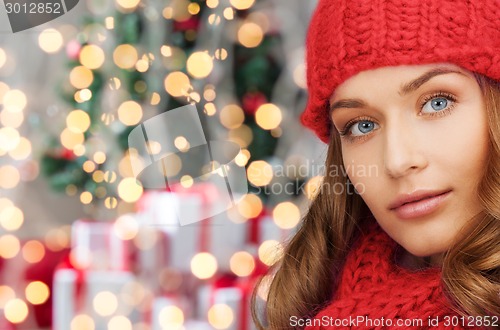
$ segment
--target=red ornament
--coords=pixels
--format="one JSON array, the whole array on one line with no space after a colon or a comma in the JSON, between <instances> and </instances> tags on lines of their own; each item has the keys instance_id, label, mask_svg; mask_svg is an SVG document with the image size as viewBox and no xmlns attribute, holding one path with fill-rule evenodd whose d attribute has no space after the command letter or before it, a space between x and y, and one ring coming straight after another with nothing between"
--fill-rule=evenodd
<instances>
[{"instance_id":1,"label":"red ornament","mask_svg":"<svg viewBox=\"0 0 500 330\"><path fill-rule=\"evenodd\" d=\"M75 160L76 159L76 155L70 150L65 148L64 147L60 153L60 157L66 160L71 161Z\"/></svg>"},{"instance_id":2,"label":"red ornament","mask_svg":"<svg viewBox=\"0 0 500 330\"><path fill-rule=\"evenodd\" d=\"M193 16L192 17L184 21L174 21L173 26L173 30L176 31L182 31L193 30L197 31L198 29L199 24L199 20L197 17Z\"/></svg>"},{"instance_id":3,"label":"red ornament","mask_svg":"<svg viewBox=\"0 0 500 330\"><path fill-rule=\"evenodd\" d=\"M243 110L244 110L246 114L250 115L254 115L258 108L262 105L268 102L267 98L263 93L259 92L248 92L243 96L242 103Z\"/></svg>"}]
</instances>

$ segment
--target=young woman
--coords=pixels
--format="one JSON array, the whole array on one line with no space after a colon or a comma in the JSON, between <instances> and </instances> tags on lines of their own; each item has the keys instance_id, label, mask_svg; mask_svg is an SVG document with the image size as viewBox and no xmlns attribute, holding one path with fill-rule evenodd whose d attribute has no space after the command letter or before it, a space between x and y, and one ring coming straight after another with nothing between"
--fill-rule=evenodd
<instances>
[{"instance_id":1,"label":"young woman","mask_svg":"<svg viewBox=\"0 0 500 330\"><path fill-rule=\"evenodd\" d=\"M500 321L500 2L496 0L475 1L437 0L408 1L394 0L320 0L310 25L307 43L307 69L309 100L301 121L329 145L323 184L296 234L287 245L283 258L271 269L272 277L266 307L266 320L259 320L259 311L253 311L259 328L278 329L404 328L442 329L499 328ZM342 165L346 169L347 177L337 175ZM341 194L336 188L340 183L346 187Z\"/></svg>"}]
</instances>

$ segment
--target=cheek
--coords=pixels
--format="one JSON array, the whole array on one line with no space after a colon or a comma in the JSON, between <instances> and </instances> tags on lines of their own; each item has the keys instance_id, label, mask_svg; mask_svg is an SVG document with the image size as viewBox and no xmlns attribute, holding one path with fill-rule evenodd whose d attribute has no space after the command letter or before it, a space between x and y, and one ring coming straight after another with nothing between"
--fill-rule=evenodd
<instances>
[{"instance_id":1,"label":"cheek","mask_svg":"<svg viewBox=\"0 0 500 330\"><path fill-rule=\"evenodd\" d=\"M362 145L352 148L343 148L343 154L344 166L351 182L369 207L375 199L371 196L377 196L380 192L380 187L384 187L383 180L383 168L379 160L381 152L375 144L371 143L366 147Z\"/></svg>"}]
</instances>

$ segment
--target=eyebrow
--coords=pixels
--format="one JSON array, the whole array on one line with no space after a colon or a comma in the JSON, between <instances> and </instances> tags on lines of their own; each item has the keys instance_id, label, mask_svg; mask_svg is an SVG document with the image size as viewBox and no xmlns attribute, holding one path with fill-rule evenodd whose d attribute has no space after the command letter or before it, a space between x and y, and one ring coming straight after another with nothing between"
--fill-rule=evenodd
<instances>
[{"instance_id":1,"label":"eyebrow","mask_svg":"<svg viewBox=\"0 0 500 330\"><path fill-rule=\"evenodd\" d=\"M406 95L416 90L424 84L434 77L441 75L453 73L460 74L465 76L465 74L459 71L451 69L445 68L435 68L423 74L417 78L407 83L402 85L398 93L402 96ZM330 113L336 109L341 108L362 108L367 107L367 103L362 100L358 99L344 99L333 103L330 107Z\"/></svg>"}]
</instances>

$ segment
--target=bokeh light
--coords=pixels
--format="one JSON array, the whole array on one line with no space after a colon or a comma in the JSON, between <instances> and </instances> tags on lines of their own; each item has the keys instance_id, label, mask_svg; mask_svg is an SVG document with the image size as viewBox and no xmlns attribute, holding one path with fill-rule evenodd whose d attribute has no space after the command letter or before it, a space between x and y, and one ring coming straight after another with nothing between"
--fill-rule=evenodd
<instances>
[{"instance_id":1,"label":"bokeh light","mask_svg":"<svg viewBox=\"0 0 500 330\"><path fill-rule=\"evenodd\" d=\"M211 57L208 53L204 52L195 52L190 55L187 61L187 69L190 74L194 77L199 79L207 77L212 71L213 67L213 61Z\"/></svg>"},{"instance_id":2,"label":"bokeh light","mask_svg":"<svg viewBox=\"0 0 500 330\"><path fill-rule=\"evenodd\" d=\"M105 55L103 50L99 46L93 45L85 45L81 50L79 55L79 59L81 64L89 69L96 69L100 68L103 64L105 60Z\"/></svg>"},{"instance_id":3,"label":"bokeh light","mask_svg":"<svg viewBox=\"0 0 500 330\"><path fill-rule=\"evenodd\" d=\"M59 51L62 47L63 43L63 38L61 34L58 30L51 28L42 31L38 38L38 44L42 50L48 53L55 53Z\"/></svg>"},{"instance_id":4,"label":"bokeh light","mask_svg":"<svg viewBox=\"0 0 500 330\"><path fill-rule=\"evenodd\" d=\"M42 260L45 255L45 249L44 245L40 242L36 240L30 240L23 245L22 250L22 254L24 259L29 263L36 263Z\"/></svg>"},{"instance_id":5,"label":"bokeh light","mask_svg":"<svg viewBox=\"0 0 500 330\"><path fill-rule=\"evenodd\" d=\"M230 104L221 109L220 114L220 120L222 125L229 129L233 129L237 128L243 124L245 118L243 110L238 105Z\"/></svg>"},{"instance_id":6,"label":"bokeh light","mask_svg":"<svg viewBox=\"0 0 500 330\"><path fill-rule=\"evenodd\" d=\"M262 212L263 206L262 200L257 195L253 194L246 194L237 205L237 209L242 216L248 219L256 217Z\"/></svg>"},{"instance_id":7,"label":"bokeh light","mask_svg":"<svg viewBox=\"0 0 500 330\"><path fill-rule=\"evenodd\" d=\"M108 324L108 330L132 330L132 324L130 320L126 317L122 315L118 315L113 317L112 317Z\"/></svg>"},{"instance_id":8,"label":"bokeh light","mask_svg":"<svg viewBox=\"0 0 500 330\"><path fill-rule=\"evenodd\" d=\"M179 97L182 96L187 95L191 87L190 81L188 76L182 72L173 72L167 75L164 82L164 86L166 91L171 95L175 97Z\"/></svg>"},{"instance_id":9,"label":"bokeh light","mask_svg":"<svg viewBox=\"0 0 500 330\"><path fill-rule=\"evenodd\" d=\"M257 110L255 115L255 119L258 125L264 129L269 130L273 129L279 126L282 120L282 114L280 108L273 104L268 103L260 106Z\"/></svg>"},{"instance_id":10,"label":"bokeh light","mask_svg":"<svg viewBox=\"0 0 500 330\"><path fill-rule=\"evenodd\" d=\"M45 303L48 299L50 295L49 287L44 283L40 281L34 281L30 283L26 286L25 292L26 298L31 304L35 305L39 305Z\"/></svg>"},{"instance_id":11,"label":"bokeh light","mask_svg":"<svg viewBox=\"0 0 500 330\"><path fill-rule=\"evenodd\" d=\"M200 279L207 279L212 277L216 272L218 267L216 258L209 253L202 252L204 253L199 253L194 256L191 261L191 269L193 274Z\"/></svg>"},{"instance_id":12,"label":"bokeh light","mask_svg":"<svg viewBox=\"0 0 500 330\"><path fill-rule=\"evenodd\" d=\"M178 329L182 329L184 322L184 313L179 307L175 306L166 306L160 310L158 316L158 320L160 325L162 329L171 329L173 330Z\"/></svg>"},{"instance_id":13,"label":"bokeh light","mask_svg":"<svg viewBox=\"0 0 500 330\"><path fill-rule=\"evenodd\" d=\"M265 241L259 246L258 251L258 255L260 260L265 264L269 266L273 265L280 258L282 254L282 248L281 244L277 241L273 240L268 240L266 241Z\"/></svg>"},{"instance_id":14,"label":"bokeh light","mask_svg":"<svg viewBox=\"0 0 500 330\"><path fill-rule=\"evenodd\" d=\"M90 116L84 111L79 109L71 111L67 116L66 119L66 124L69 130L76 133L83 133L89 129L91 123L90 118Z\"/></svg>"},{"instance_id":15,"label":"bokeh light","mask_svg":"<svg viewBox=\"0 0 500 330\"><path fill-rule=\"evenodd\" d=\"M258 24L251 22L247 22L242 24L238 31L237 36L239 42L244 46L248 48L253 48L259 46L262 41L264 37L264 33L262 29Z\"/></svg>"},{"instance_id":16,"label":"bokeh light","mask_svg":"<svg viewBox=\"0 0 500 330\"><path fill-rule=\"evenodd\" d=\"M9 301L5 304L4 313L6 319L10 322L15 324L22 323L27 317L29 312L27 304L21 299L16 298Z\"/></svg>"},{"instance_id":17,"label":"bokeh light","mask_svg":"<svg viewBox=\"0 0 500 330\"><path fill-rule=\"evenodd\" d=\"M263 186L268 185L271 181L273 177L273 169L271 165L267 162L262 160L257 160L259 161L254 161L248 166L247 171L247 175L249 182L255 186Z\"/></svg>"},{"instance_id":18,"label":"bokeh light","mask_svg":"<svg viewBox=\"0 0 500 330\"><path fill-rule=\"evenodd\" d=\"M69 78L71 85L78 89L81 89L89 87L92 83L94 79L93 73L91 70L84 66L77 66L72 69L70 73Z\"/></svg>"},{"instance_id":19,"label":"bokeh light","mask_svg":"<svg viewBox=\"0 0 500 330\"><path fill-rule=\"evenodd\" d=\"M248 252L244 251L240 251L235 253L230 260L230 268L232 272L238 276L243 277L251 275L255 268L255 264L254 257Z\"/></svg>"},{"instance_id":20,"label":"bokeh light","mask_svg":"<svg viewBox=\"0 0 500 330\"><path fill-rule=\"evenodd\" d=\"M129 126L135 125L139 123L143 116L143 112L142 108L140 104L134 101L125 101L119 106L118 111L118 117L121 122L126 125Z\"/></svg>"},{"instance_id":21,"label":"bokeh light","mask_svg":"<svg viewBox=\"0 0 500 330\"><path fill-rule=\"evenodd\" d=\"M142 195L143 191L143 187L137 183L136 178L125 178L118 184L118 193L121 199L128 203L132 203L137 201Z\"/></svg>"},{"instance_id":22,"label":"bokeh light","mask_svg":"<svg viewBox=\"0 0 500 330\"><path fill-rule=\"evenodd\" d=\"M24 92L20 91L22 90L12 89L14 90L9 90L4 93L3 100L4 108L8 111L14 112L18 112L23 111L27 104L27 98Z\"/></svg>"},{"instance_id":23,"label":"bokeh light","mask_svg":"<svg viewBox=\"0 0 500 330\"><path fill-rule=\"evenodd\" d=\"M129 69L133 68L136 64L138 60L138 55L137 51L135 47L129 44L124 44L117 46L113 53L113 60L117 66L123 69Z\"/></svg>"},{"instance_id":24,"label":"bokeh light","mask_svg":"<svg viewBox=\"0 0 500 330\"><path fill-rule=\"evenodd\" d=\"M71 329L69 330L94 330L95 328L95 324L93 320L90 316L83 314L79 314L81 315L76 315L72 320L70 325Z\"/></svg>"},{"instance_id":25,"label":"bokeh light","mask_svg":"<svg viewBox=\"0 0 500 330\"><path fill-rule=\"evenodd\" d=\"M235 319L233 310L228 306L224 304L215 304L209 309L208 314L208 320L210 324L216 329L228 329L231 325Z\"/></svg>"},{"instance_id":26,"label":"bokeh light","mask_svg":"<svg viewBox=\"0 0 500 330\"><path fill-rule=\"evenodd\" d=\"M4 208L0 209L0 226L4 228L5 230L10 231L15 231L21 227L24 221L24 215L21 209L17 207L12 205L13 206L8 206Z\"/></svg>"},{"instance_id":27,"label":"bokeh light","mask_svg":"<svg viewBox=\"0 0 500 330\"><path fill-rule=\"evenodd\" d=\"M282 202L275 206L273 210L273 219L277 226L283 229L291 229L295 227L299 223L301 215L299 209L296 205L291 202Z\"/></svg>"},{"instance_id":28,"label":"bokeh light","mask_svg":"<svg viewBox=\"0 0 500 330\"><path fill-rule=\"evenodd\" d=\"M95 312L101 316L109 316L113 314L117 310L118 306L118 301L116 295L111 292L107 291L102 291L95 295L94 299L92 301L93 307Z\"/></svg>"},{"instance_id":29,"label":"bokeh light","mask_svg":"<svg viewBox=\"0 0 500 330\"><path fill-rule=\"evenodd\" d=\"M236 9L240 10L244 10L248 9L254 4L255 0L230 0L231 5Z\"/></svg>"}]
</instances>

